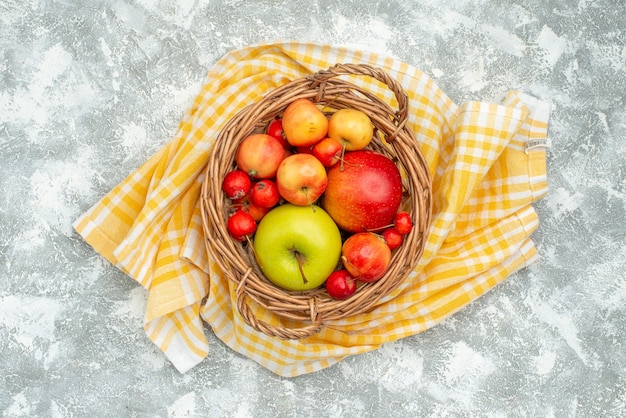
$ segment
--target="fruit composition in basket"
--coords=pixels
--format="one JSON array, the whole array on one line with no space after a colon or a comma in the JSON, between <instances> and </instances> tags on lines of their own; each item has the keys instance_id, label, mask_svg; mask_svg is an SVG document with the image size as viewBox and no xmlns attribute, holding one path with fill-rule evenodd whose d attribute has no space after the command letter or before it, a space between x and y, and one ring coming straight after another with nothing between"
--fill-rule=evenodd
<instances>
[{"instance_id":1,"label":"fruit composition in basket","mask_svg":"<svg viewBox=\"0 0 626 418\"><path fill-rule=\"evenodd\" d=\"M202 190L202 218L208 254L230 280L237 284L237 307L246 323L265 334L285 339L305 338L319 332L327 322L364 313L374 308L382 298L391 294L415 268L422 254L431 220L431 179L417 140L408 127L408 98L402 87L384 71L378 68L360 64L338 64L328 69L290 82L266 94L264 98L238 112L224 127L217 138L207 165ZM352 76L371 77L391 90L396 100L397 110L369 91L347 80ZM259 319L256 311L261 307L296 327L272 325Z\"/></svg>"}]
</instances>

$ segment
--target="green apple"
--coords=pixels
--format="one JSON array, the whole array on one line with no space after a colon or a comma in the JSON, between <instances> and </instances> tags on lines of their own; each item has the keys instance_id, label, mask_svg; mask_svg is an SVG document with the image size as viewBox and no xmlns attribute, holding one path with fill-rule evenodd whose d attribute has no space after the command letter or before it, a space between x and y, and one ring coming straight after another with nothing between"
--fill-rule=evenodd
<instances>
[{"instance_id":1,"label":"green apple","mask_svg":"<svg viewBox=\"0 0 626 418\"><path fill-rule=\"evenodd\" d=\"M341 255L342 241L340 232L337 226L330 216L320 207L315 205L305 206L298 206L291 204L283 204L269 211L263 218L259 224L254 237L254 248L259 266L266 277L274 284L284 289L298 291L313 289L322 285L337 266Z\"/></svg>"}]
</instances>

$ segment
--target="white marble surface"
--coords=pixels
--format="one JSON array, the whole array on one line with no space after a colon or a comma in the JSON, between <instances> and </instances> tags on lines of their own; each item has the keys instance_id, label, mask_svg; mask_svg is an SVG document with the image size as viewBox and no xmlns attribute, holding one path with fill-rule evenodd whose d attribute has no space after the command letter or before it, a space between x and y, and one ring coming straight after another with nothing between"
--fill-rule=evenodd
<instances>
[{"instance_id":1,"label":"white marble surface","mask_svg":"<svg viewBox=\"0 0 626 418\"><path fill-rule=\"evenodd\" d=\"M464 416L557 417L617 417L626 415L626 9L625 0L379 1L278 0L270 1L216 0L121 0L33 1L0 0L0 411L4 417L177 417L181 416L250 417L340 416L347 417L457 417ZM518 89L554 104L549 132L555 144L548 155L549 195L536 205L542 225L533 236L542 260L516 275L450 319L428 331L347 360L324 371L292 379L280 378L230 350L207 331L212 353L202 364L181 376L142 332L145 291L102 259L72 231L71 222L172 137L182 114L214 61L232 48L285 38L355 45L397 56L429 73L457 104L467 99L499 101L506 90Z\"/></svg>"}]
</instances>

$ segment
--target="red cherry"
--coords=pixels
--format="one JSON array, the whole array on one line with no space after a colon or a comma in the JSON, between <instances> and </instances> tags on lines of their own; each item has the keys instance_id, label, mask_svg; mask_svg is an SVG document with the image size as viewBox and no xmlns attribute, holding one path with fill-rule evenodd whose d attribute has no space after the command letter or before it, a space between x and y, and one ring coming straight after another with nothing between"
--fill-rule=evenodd
<instances>
[{"instance_id":1,"label":"red cherry","mask_svg":"<svg viewBox=\"0 0 626 418\"><path fill-rule=\"evenodd\" d=\"M333 271L326 281L326 289L330 297L338 300L342 300L346 299L356 292L356 280L345 270Z\"/></svg>"},{"instance_id":2,"label":"red cherry","mask_svg":"<svg viewBox=\"0 0 626 418\"><path fill-rule=\"evenodd\" d=\"M312 151L313 155L320 160L325 167L330 167L340 161L343 151L343 145L336 139L327 137L322 140L314 145Z\"/></svg>"},{"instance_id":3,"label":"red cherry","mask_svg":"<svg viewBox=\"0 0 626 418\"><path fill-rule=\"evenodd\" d=\"M309 154L313 155L313 151L314 145L309 145L311 146L299 146L295 147L296 154L297 153Z\"/></svg>"},{"instance_id":4,"label":"red cherry","mask_svg":"<svg viewBox=\"0 0 626 418\"><path fill-rule=\"evenodd\" d=\"M250 197L251 202L260 207L265 208L270 208L276 205L280 201L280 196L277 185L274 181L268 179L264 179L255 183L251 190Z\"/></svg>"},{"instance_id":5,"label":"red cherry","mask_svg":"<svg viewBox=\"0 0 626 418\"><path fill-rule=\"evenodd\" d=\"M384 230L381 234L389 248L393 250L401 246L404 239L402 234L394 227L391 227Z\"/></svg>"},{"instance_id":6,"label":"red cherry","mask_svg":"<svg viewBox=\"0 0 626 418\"><path fill-rule=\"evenodd\" d=\"M244 197L239 199L233 200L233 206L234 211L243 211L249 213L253 218L256 222L260 222L261 219L269 212L271 208L264 208L257 205L252 202L250 198L250 193Z\"/></svg>"},{"instance_id":7,"label":"red cherry","mask_svg":"<svg viewBox=\"0 0 626 418\"><path fill-rule=\"evenodd\" d=\"M285 148L289 148L290 146L286 139L282 125L282 120L279 118L274 118L268 125L266 130L266 134L271 136L277 139L281 144Z\"/></svg>"},{"instance_id":8,"label":"red cherry","mask_svg":"<svg viewBox=\"0 0 626 418\"><path fill-rule=\"evenodd\" d=\"M222 189L226 195L230 199L238 199L244 197L249 191L251 187L251 180L247 173L241 170L236 169L227 173L223 181L222 185Z\"/></svg>"},{"instance_id":9,"label":"red cherry","mask_svg":"<svg viewBox=\"0 0 626 418\"><path fill-rule=\"evenodd\" d=\"M394 226L399 233L403 235L407 234L412 230L413 224L409 213L405 211L400 211L395 215L394 222Z\"/></svg>"},{"instance_id":10,"label":"red cherry","mask_svg":"<svg viewBox=\"0 0 626 418\"><path fill-rule=\"evenodd\" d=\"M230 234L235 240L239 241L243 241L245 237L253 234L256 230L257 225L253 217L248 213L244 211L237 211L232 215L228 218L227 225L227 229Z\"/></svg>"}]
</instances>

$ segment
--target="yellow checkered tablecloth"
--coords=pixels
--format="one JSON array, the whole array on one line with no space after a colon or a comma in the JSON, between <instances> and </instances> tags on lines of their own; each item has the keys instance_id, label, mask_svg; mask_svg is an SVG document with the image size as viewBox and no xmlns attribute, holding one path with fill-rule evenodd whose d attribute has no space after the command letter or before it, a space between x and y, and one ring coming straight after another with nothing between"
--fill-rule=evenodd
<instances>
[{"instance_id":1,"label":"yellow checkered tablecloth","mask_svg":"<svg viewBox=\"0 0 626 418\"><path fill-rule=\"evenodd\" d=\"M181 120L177 135L150 159L75 221L74 228L95 250L147 289L148 293L144 328L147 334L181 373L191 369L211 353L205 334L205 323L228 346L281 376L294 376L321 370L348 356L373 350L384 344L428 329L488 291L512 273L535 261L538 253L529 237L538 225L538 216L530 205L547 192L545 147L529 148L527 144L546 139L551 105L517 91L509 92L501 104L470 102L456 105L422 71L396 59L349 48L308 43L286 42L251 46L233 51L221 58L209 72L198 96ZM364 63L383 68L405 88L409 97L410 123L428 163L433 182L433 222L422 260L409 278L371 312L328 324L319 334L302 340L286 341L260 334L245 324L236 309L234 283L227 281L205 252L200 210L200 194L204 171L212 145L222 126L245 106L255 102L267 92L287 82L329 67L336 63ZM377 82L366 79L353 80L394 105L392 93ZM264 317L266 321L275 323L280 319Z\"/></svg>"}]
</instances>

